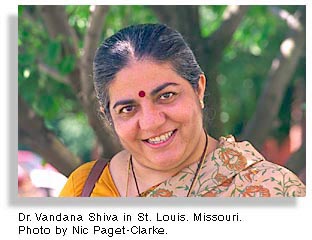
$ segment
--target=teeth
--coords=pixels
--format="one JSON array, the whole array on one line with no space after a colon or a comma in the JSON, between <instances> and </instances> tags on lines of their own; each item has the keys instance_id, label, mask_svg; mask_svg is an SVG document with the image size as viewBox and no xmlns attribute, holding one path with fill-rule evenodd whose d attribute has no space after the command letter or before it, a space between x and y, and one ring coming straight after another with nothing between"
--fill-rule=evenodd
<instances>
[{"instance_id":1,"label":"teeth","mask_svg":"<svg viewBox=\"0 0 312 240\"><path fill-rule=\"evenodd\" d=\"M167 141L173 133L173 131L171 131L169 132L164 134L156 137L154 138L149 138L147 141L152 144L157 144Z\"/></svg>"}]
</instances>

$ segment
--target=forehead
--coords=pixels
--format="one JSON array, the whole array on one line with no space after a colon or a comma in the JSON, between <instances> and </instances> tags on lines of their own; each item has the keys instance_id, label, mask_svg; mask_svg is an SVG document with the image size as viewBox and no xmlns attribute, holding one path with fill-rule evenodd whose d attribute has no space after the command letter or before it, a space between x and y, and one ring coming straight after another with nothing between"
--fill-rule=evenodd
<instances>
[{"instance_id":1,"label":"forehead","mask_svg":"<svg viewBox=\"0 0 312 240\"><path fill-rule=\"evenodd\" d=\"M146 60L141 61L134 61L117 73L115 78L112 82L109 87L109 94L111 98L118 97L120 95L124 95L130 97L131 94L138 94L139 91L146 91L147 93L154 88L166 82L173 82L179 85L190 85L187 81L176 73L170 63L159 63Z\"/></svg>"}]
</instances>

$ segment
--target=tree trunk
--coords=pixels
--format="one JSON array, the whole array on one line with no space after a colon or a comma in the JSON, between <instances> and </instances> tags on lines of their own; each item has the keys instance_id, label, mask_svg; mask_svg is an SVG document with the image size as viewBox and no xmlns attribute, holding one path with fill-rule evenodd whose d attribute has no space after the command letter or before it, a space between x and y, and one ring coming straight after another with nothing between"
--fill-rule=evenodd
<instances>
[{"instance_id":1,"label":"tree trunk","mask_svg":"<svg viewBox=\"0 0 312 240\"><path fill-rule=\"evenodd\" d=\"M294 153L288 160L284 166L293 172L297 175L298 175L302 172L301 171L305 169L306 165L306 143L304 142L303 141L302 145L299 150ZM300 179L304 182L305 182L305 179Z\"/></svg>"},{"instance_id":2,"label":"tree trunk","mask_svg":"<svg viewBox=\"0 0 312 240\"><path fill-rule=\"evenodd\" d=\"M301 146L287 161L285 165L285 166L299 176L301 175L300 173L305 170L306 166L306 112L305 105L306 101L305 86L305 79L297 79L295 91L295 99L292 105L292 120L293 124L298 126L299 124L301 127ZM304 183L306 180L305 178L301 178L301 179Z\"/></svg>"},{"instance_id":3,"label":"tree trunk","mask_svg":"<svg viewBox=\"0 0 312 240\"><path fill-rule=\"evenodd\" d=\"M63 143L61 143L55 135L45 127L43 119L35 114L35 112L29 108L27 104L19 96L18 100L19 112L18 120L19 132L19 138L20 142L28 146L41 156L43 159L55 167L58 171L67 176L76 168L82 163L80 159L71 152L68 149Z\"/></svg>"},{"instance_id":4,"label":"tree trunk","mask_svg":"<svg viewBox=\"0 0 312 240\"><path fill-rule=\"evenodd\" d=\"M252 118L248 123L243 132L241 139L247 139L254 144L255 148L261 149L262 146L271 129L273 121L274 121L278 113L285 90L291 80L297 65L305 47L305 32L301 25L300 25L291 29L288 35L281 45L280 55L273 60L267 80L259 100L254 114Z\"/></svg>"}]
</instances>

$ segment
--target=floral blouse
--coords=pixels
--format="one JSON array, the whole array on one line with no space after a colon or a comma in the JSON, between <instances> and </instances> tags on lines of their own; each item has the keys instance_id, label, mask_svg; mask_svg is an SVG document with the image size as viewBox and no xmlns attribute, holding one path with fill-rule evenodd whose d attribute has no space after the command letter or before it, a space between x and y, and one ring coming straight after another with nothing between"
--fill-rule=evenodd
<instances>
[{"instance_id":1,"label":"floral blouse","mask_svg":"<svg viewBox=\"0 0 312 240\"><path fill-rule=\"evenodd\" d=\"M294 197L305 196L305 186L295 174L283 167L265 160L263 156L248 142L236 142L233 136L220 138L219 146L206 157L190 194L191 197L285 197ZM142 194L147 197L163 197L186 196L192 183L197 167L197 163L191 165L166 181L154 187Z\"/></svg>"}]
</instances>

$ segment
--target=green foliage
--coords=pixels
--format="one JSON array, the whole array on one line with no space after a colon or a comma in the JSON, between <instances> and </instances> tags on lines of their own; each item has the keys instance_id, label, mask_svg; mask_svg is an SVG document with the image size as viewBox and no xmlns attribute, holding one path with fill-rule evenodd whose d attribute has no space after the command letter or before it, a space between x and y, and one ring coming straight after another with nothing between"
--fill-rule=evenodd
<instances>
[{"instance_id":1,"label":"green foliage","mask_svg":"<svg viewBox=\"0 0 312 240\"><path fill-rule=\"evenodd\" d=\"M203 37L207 37L217 29L220 25L222 21L222 15L226 7L227 6L199 6L199 10L200 18L199 20L201 28L201 33Z\"/></svg>"},{"instance_id":2,"label":"green foliage","mask_svg":"<svg viewBox=\"0 0 312 240\"><path fill-rule=\"evenodd\" d=\"M76 32L80 39L79 44L80 47L83 47L83 37L87 29L89 16L90 16L90 6L87 5L83 6L76 6L72 5L70 6L66 6L65 10L68 15L69 19L69 25L74 28Z\"/></svg>"},{"instance_id":3,"label":"green foliage","mask_svg":"<svg viewBox=\"0 0 312 240\"><path fill-rule=\"evenodd\" d=\"M49 42L47 48L47 53L45 57L47 64L52 64L57 61L59 61L60 56L61 52L61 45L60 41L53 41L53 40Z\"/></svg>"},{"instance_id":4,"label":"green foliage","mask_svg":"<svg viewBox=\"0 0 312 240\"><path fill-rule=\"evenodd\" d=\"M94 133L90 126L89 127L88 121L83 113L79 113L75 114L68 114L64 117L58 120L50 121L46 121L47 127L56 133L59 138L69 149L71 151L78 156L85 162L90 161L91 155L90 151L93 149L95 142L95 138Z\"/></svg>"},{"instance_id":5,"label":"green foliage","mask_svg":"<svg viewBox=\"0 0 312 240\"><path fill-rule=\"evenodd\" d=\"M286 36L287 28L286 23L282 21L271 13L267 6L251 7L235 33L231 43L225 51L220 67L220 74L218 78L218 82L222 96L221 101L221 105L223 116L225 112L227 117L223 119L225 130L225 134L232 134L239 135L255 111L257 100L261 93L264 84L268 76L272 61L278 54L281 43ZM272 129L272 135L281 140L288 134L290 122L290 105L288 97L285 97L278 118L276 125Z\"/></svg>"}]
</instances>

